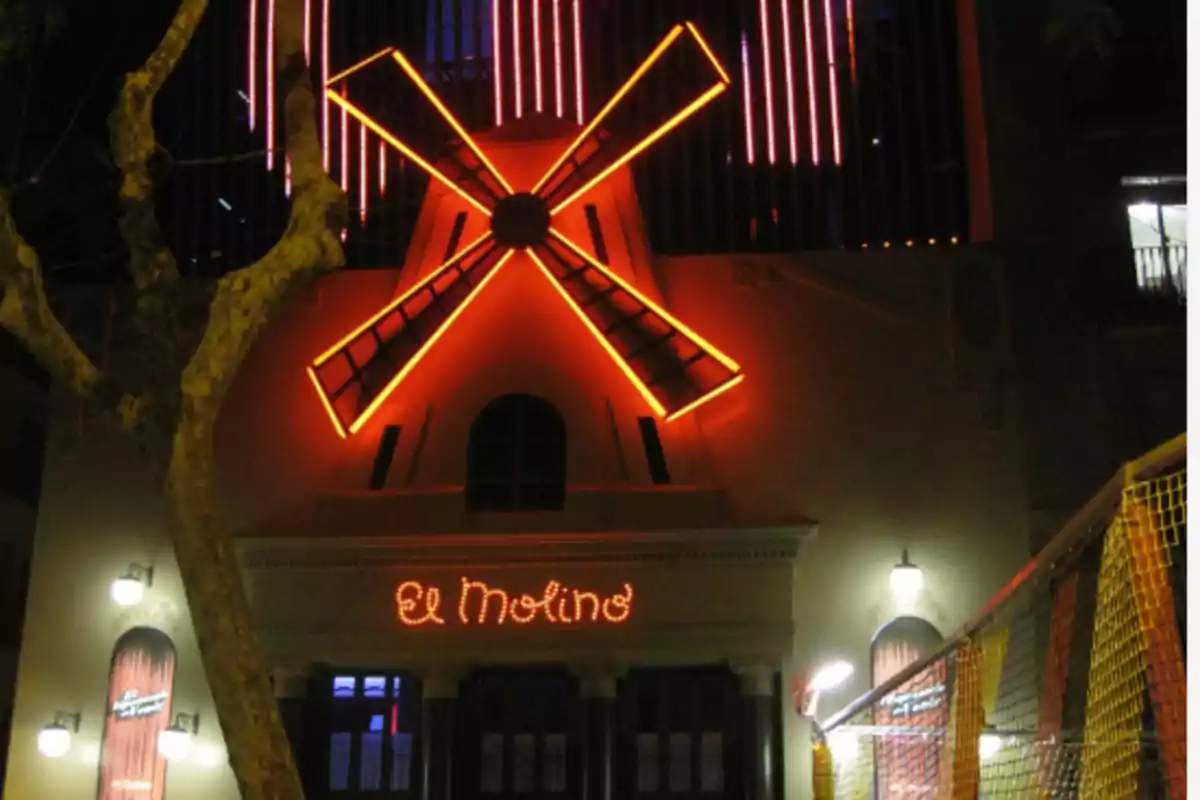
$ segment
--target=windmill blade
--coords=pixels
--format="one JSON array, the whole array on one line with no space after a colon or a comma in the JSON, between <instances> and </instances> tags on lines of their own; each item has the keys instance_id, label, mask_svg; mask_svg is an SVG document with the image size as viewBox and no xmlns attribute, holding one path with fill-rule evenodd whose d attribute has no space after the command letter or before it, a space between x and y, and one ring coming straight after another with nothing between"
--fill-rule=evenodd
<instances>
[{"instance_id":1,"label":"windmill blade","mask_svg":"<svg viewBox=\"0 0 1200 800\"><path fill-rule=\"evenodd\" d=\"M469 245L423 280L394 300L318 357L308 368L309 375L337 432L344 438L357 433L373 414L511 257L513 250L499 246L488 232Z\"/></svg>"},{"instance_id":2,"label":"windmill blade","mask_svg":"<svg viewBox=\"0 0 1200 800\"><path fill-rule=\"evenodd\" d=\"M528 250L531 259L564 299L655 412L669 421L684 415L745 379L741 366L554 229L545 244Z\"/></svg>"},{"instance_id":3,"label":"windmill blade","mask_svg":"<svg viewBox=\"0 0 1200 800\"><path fill-rule=\"evenodd\" d=\"M325 87L326 96L403 155L487 215L499 200L513 193L512 187L409 60L396 48L387 48L332 77Z\"/></svg>"},{"instance_id":4,"label":"windmill blade","mask_svg":"<svg viewBox=\"0 0 1200 800\"><path fill-rule=\"evenodd\" d=\"M552 215L559 213L621 166L629 162L725 91L731 80L696 27L690 22L674 26L638 68L537 183L532 192L547 200ZM660 89L669 86L670 99L664 101Z\"/></svg>"}]
</instances>

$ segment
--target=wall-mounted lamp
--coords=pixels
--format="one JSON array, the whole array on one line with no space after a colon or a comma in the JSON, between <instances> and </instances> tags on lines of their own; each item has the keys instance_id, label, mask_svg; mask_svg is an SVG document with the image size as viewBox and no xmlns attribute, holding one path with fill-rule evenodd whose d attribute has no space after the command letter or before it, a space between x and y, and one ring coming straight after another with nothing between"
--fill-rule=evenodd
<instances>
[{"instance_id":1,"label":"wall-mounted lamp","mask_svg":"<svg viewBox=\"0 0 1200 800\"><path fill-rule=\"evenodd\" d=\"M848 661L838 660L826 664L818 668L813 674L804 690L803 710L804 716L815 717L819 698L821 693L830 691L842 685L850 678L854 671L853 667Z\"/></svg>"},{"instance_id":2,"label":"wall-mounted lamp","mask_svg":"<svg viewBox=\"0 0 1200 800\"><path fill-rule=\"evenodd\" d=\"M1004 749L1005 743L1004 739L999 735L995 733L993 727L987 726L980 737L979 744L979 755L981 760L986 761L993 759Z\"/></svg>"},{"instance_id":3,"label":"wall-mounted lamp","mask_svg":"<svg viewBox=\"0 0 1200 800\"><path fill-rule=\"evenodd\" d=\"M889 580L891 590L896 600L903 604L911 604L917 599L924 586L924 578L923 571L917 566L910 562L907 549L903 549L901 562L892 569Z\"/></svg>"},{"instance_id":4,"label":"wall-mounted lamp","mask_svg":"<svg viewBox=\"0 0 1200 800\"><path fill-rule=\"evenodd\" d=\"M860 738L858 734L847 730L834 730L829 734L827 742L834 765L840 768L848 767L856 761L860 752Z\"/></svg>"},{"instance_id":5,"label":"wall-mounted lamp","mask_svg":"<svg viewBox=\"0 0 1200 800\"><path fill-rule=\"evenodd\" d=\"M42 755L49 758L60 758L70 750L72 736L79 731L81 715L77 712L72 713L57 711L53 722L40 730L37 739L37 746Z\"/></svg>"},{"instance_id":6,"label":"wall-mounted lamp","mask_svg":"<svg viewBox=\"0 0 1200 800\"><path fill-rule=\"evenodd\" d=\"M173 761L185 758L191 750L193 739L198 732L199 722L199 714L177 713L171 726L159 732L157 744L159 751L166 760Z\"/></svg>"},{"instance_id":7,"label":"wall-mounted lamp","mask_svg":"<svg viewBox=\"0 0 1200 800\"><path fill-rule=\"evenodd\" d=\"M145 567L135 563L130 565L126 572L112 582L110 589L110 596L114 603L125 608L136 606L142 601L146 588L152 584L153 576L153 567Z\"/></svg>"}]
</instances>

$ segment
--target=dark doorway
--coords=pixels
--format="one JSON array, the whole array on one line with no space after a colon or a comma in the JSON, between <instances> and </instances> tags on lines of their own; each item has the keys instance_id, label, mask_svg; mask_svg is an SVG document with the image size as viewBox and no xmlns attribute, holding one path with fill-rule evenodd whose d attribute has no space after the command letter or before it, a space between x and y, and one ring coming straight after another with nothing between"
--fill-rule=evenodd
<instances>
[{"instance_id":1,"label":"dark doorway","mask_svg":"<svg viewBox=\"0 0 1200 800\"><path fill-rule=\"evenodd\" d=\"M563 668L535 668L531 669L491 669L475 672L462 683L460 691L459 762L462 766L456 797L466 800L564 800L578 798L582 781L582 703L577 680Z\"/></svg>"},{"instance_id":2,"label":"dark doorway","mask_svg":"<svg viewBox=\"0 0 1200 800\"><path fill-rule=\"evenodd\" d=\"M632 800L712 800L742 798L742 766L739 742L739 684L736 675L722 667L632 670L619 686L616 752L615 796Z\"/></svg>"}]
</instances>

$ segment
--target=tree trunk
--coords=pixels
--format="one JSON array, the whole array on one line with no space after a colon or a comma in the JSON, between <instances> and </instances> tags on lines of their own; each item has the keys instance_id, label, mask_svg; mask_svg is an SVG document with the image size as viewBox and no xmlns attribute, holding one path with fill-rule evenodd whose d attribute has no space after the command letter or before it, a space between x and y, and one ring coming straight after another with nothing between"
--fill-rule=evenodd
<instances>
[{"instance_id":1,"label":"tree trunk","mask_svg":"<svg viewBox=\"0 0 1200 800\"><path fill-rule=\"evenodd\" d=\"M213 435L222 401L249 349L283 299L297 287L344 262L339 236L347 215L345 196L323 171L316 129L316 102L303 52L302 0L278 0L276 34L279 82L285 94L285 141L292 168L294 190L291 218L282 239L258 262L219 280L203 338L182 375L179 415L173 438L166 487L172 539L203 661L232 766L244 800L289 800L303 797L303 791L279 715L227 524L222 515L216 476Z\"/></svg>"},{"instance_id":2,"label":"tree trunk","mask_svg":"<svg viewBox=\"0 0 1200 800\"><path fill-rule=\"evenodd\" d=\"M217 488L213 434L223 399L256 338L291 291L345 262L339 237L347 218L346 197L324 172L316 129L316 104L303 46L303 0L277 0L276 31L278 84L285 99L285 143L294 183L292 210L287 230L260 261L224 276L216 285L203 335L175 386L155 387L161 395L145 398L128 393L95 367L55 317L44 294L40 261L16 230L3 192L0 200L0 324L16 335L62 383L94 406L116 417L129 430L146 432L152 440L170 439L171 453L163 476L168 504L168 526L202 660L233 769L243 800L302 800L303 791L276 705ZM176 15L157 48L138 71L129 74L109 123L114 160L123 175L120 231L131 254L129 268L140 299L136 313L140 326L164 337L187 335L158 325L179 320L178 270L155 220L149 162L158 148L152 126L154 98L189 44L207 5L206 0L181 0ZM146 405L178 410L173 430L147 418Z\"/></svg>"}]
</instances>

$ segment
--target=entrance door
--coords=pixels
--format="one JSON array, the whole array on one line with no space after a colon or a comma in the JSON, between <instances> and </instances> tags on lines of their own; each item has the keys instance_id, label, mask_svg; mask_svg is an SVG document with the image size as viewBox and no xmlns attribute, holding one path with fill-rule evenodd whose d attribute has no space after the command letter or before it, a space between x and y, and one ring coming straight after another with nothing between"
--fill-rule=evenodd
<instances>
[{"instance_id":1,"label":"entrance door","mask_svg":"<svg viewBox=\"0 0 1200 800\"><path fill-rule=\"evenodd\" d=\"M619 687L616 756L616 796L625 800L728 800L743 797L742 764L738 721L740 711L737 678L724 668L633 669Z\"/></svg>"},{"instance_id":2,"label":"entrance door","mask_svg":"<svg viewBox=\"0 0 1200 800\"><path fill-rule=\"evenodd\" d=\"M461 685L459 704L461 717L458 762L464 766L455 795L466 800L569 800L578 796L582 780L581 726L583 708L576 679L564 669L490 669L476 672Z\"/></svg>"}]
</instances>

